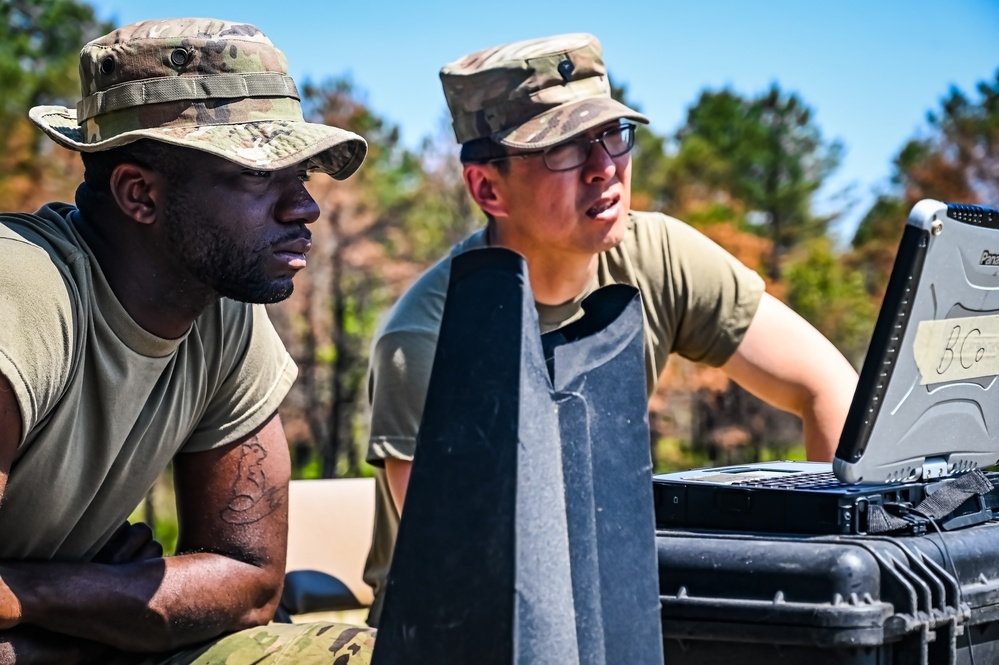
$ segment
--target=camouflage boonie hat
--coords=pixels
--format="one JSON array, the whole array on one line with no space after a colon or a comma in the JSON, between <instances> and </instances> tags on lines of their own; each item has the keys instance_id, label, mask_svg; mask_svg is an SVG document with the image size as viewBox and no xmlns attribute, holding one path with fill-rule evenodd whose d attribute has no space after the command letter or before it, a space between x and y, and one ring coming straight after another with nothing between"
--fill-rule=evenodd
<instances>
[{"instance_id":1,"label":"camouflage boonie hat","mask_svg":"<svg viewBox=\"0 0 999 665\"><path fill-rule=\"evenodd\" d=\"M103 151L146 138L210 153L244 166L265 171L283 169L307 160L309 169L324 172L339 180L350 176L363 161L367 147L363 138L347 130L304 121L298 89L287 73L287 59L260 30L251 25L211 19L188 18L145 21L126 26L83 46L80 58L82 97L75 110L54 106L40 106L29 110L30 119L61 146L84 152Z\"/></svg>"},{"instance_id":2,"label":"camouflage boonie hat","mask_svg":"<svg viewBox=\"0 0 999 665\"><path fill-rule=\"evenodd\" d=\"M440 74L457 141L463 144L476 139L487 138L508 147L531 150L543 149L571 138L609 121L623 118L649 123L644 115L612 99L599 41L591 34L577 33L524 41L484 50L464 57L443 67Z\"/></svg>"}]
</instances>

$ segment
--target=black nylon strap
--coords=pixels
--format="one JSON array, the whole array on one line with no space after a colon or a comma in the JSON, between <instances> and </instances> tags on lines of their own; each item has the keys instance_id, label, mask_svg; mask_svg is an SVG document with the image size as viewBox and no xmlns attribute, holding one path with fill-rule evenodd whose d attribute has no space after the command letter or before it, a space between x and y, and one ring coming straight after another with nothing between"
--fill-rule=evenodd
<instances>
[{"instance_id":1,"label":"black nylon strap","mask_svg":"<svg viewBox=\"0 0 999 665\"><path fill-rule=\"evenodd\" d=\"M928 496L912 510L913 514L933 520L938 520L950 514L970 497L989 493L995 487L981 470L976 469L956 478L936 483L926 487ZM910 521L892 514L879 505L871 505L868 509L868 534L888 533L906 528L912 524Z\"/></svg>"},{"instance_id":2,"label":"black nylon strap","mask_svg":"<svg viewBox=\"0 0 999 665\"><path fill-rule=\"evenodd\" d=\"M915 509L932 519L939 519L951 513L971 496L985 494L993 489L992 484L981 470L976 469L952 480L933 486L936 491L927 488L928 495Z\"/></svg>"},{"instance_id":3,"label":"black nylon strap","mask_svg":"<svg viewBox=\"0 0 999 665\"><path fill-rule=\"evenodd\" d=\"M882 505L868 505L868 524L867 533L872 535L892 532L906 528L912 524L909 521L891 514L886 511Z\"/></svg>"}]
</instances>

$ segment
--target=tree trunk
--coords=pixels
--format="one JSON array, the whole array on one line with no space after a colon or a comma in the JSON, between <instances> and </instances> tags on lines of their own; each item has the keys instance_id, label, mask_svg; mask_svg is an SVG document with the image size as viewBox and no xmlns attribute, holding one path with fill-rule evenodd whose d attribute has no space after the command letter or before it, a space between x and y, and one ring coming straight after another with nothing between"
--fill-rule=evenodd
<instances>
[{"instance_id":1,"label":"tree trunk","mask_svg":"<svg viewBox=\"0 0 999 665\"><path fill-rule=\"evenodd\" d=\"M331 279L332 328L331 332L334 351L334 360L331 379L331 401L329 419L329 438L323 450L322 478L335 478L337 474L337 461L341 444L342 416L342 405L344 392L343 375L346 370L344 357L345 345L345 317L346 309L343 297L343 239L341 233L340 216L339 211L335 211L329 216L334 238L334 247L331 257L332 274Z\"/></svg>"},{"instance_id":2,"label":"tree trunk","mask_svg":"<svg viewBox=\"0 0 999 665\"><path fill-rule=\"evenodd\" d=\"M775 281L781 280L780 260L784 250L783 225L783 218L779 200L780 178L782 163L781 128L777 125L770 128L771 147L770 163L766 181L766 198L768 203L771 231L772 244L770 262L768 269L770 278Z\"/></svg>"}]
</instances>

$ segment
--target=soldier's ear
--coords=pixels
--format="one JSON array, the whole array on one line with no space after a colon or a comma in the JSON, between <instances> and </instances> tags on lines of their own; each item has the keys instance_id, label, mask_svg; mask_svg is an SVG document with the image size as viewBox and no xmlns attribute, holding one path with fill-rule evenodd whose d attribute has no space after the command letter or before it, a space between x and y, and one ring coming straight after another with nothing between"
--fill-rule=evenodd
<instances>
[{"instance_id":1,"label":"soldier's ear","mask_svg":"<svg viewBox=\"0 0 999 665\"><path fill-rule=\"evenodd\" d=\"M502 180L500 173L494 165L469 163L463 167L463 176L466 187L473 199L483 211L495 218L507 217L507 207L501 184Z\"/></svg>"},{"instance_id":2,"label":"soldier's ear","mask_svg":"<svg viewBox=\"0 0 999 665\"><path fill-rule=\"evenodd\" d=\"M151 224L155 222L156 216L156 202L158 198L158 191L162 180L159 175L150 169L132 163L123 163L115 167L111 174L110 181L111 193L118 207L124 215L141 224Z\"/></svg>"}]
</instances>

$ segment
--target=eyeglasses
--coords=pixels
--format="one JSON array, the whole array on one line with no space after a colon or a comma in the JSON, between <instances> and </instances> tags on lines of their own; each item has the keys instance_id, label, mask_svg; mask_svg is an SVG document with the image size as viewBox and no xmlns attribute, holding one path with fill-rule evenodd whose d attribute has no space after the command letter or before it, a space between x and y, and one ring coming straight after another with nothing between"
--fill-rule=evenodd
<instances>
[{"instance_id":1,"label":"eyeglasses","mask_svg":"<svg viewBox=\"0 0 999 665\"><path fill-rule=\"evenodd\" d=\"M579 167L584 164L589 157L594 143L601 144L610 157L618 157L631 151L635 143L635 124L623 123L604 131L594 138L580 136L539 151L524 152L488 159L486 163L516 158L527 158L542 155L547 169L554 172L568 171Z\"/></svg>"}]
</instances>

